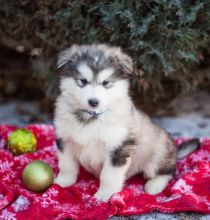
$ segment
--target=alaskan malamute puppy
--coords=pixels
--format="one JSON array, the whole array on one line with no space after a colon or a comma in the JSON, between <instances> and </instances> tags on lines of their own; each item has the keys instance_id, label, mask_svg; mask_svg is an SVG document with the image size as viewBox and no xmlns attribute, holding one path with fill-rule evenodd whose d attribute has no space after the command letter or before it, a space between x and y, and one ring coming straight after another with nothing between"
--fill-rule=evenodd
<instances>
[{"instance_id":1,"label":"alaskan malamute puppy","mask_svg":"<svg viewBox=\"0 0 210 220\"><path fill-rule=\"evenodd\" d=\"M136 109L129 95L129 77L133 72L133 64L131 58L121 51L120 47L112 47L102 44L95 44L91 45L75 45L63 51L59 56L57 64L58 71L61 76L60 87L61 93L56 102L55 119L56 132L57 136L61 142L61 147L58 153L59 167L60 171L54 182L61 186L65 187L75 183L77 179L80 164L88 171L100 179L100 186L94 197L103 201L107 201L113 193L121 191L125 180L138 173L142 173L147 180L145 187L146 192L152 194L156 194L162 191L172 177L174 171L176 166L176 148L172 141L166 132L157 125L153 123L145 113Z\"/></svg>"}]
</instances>

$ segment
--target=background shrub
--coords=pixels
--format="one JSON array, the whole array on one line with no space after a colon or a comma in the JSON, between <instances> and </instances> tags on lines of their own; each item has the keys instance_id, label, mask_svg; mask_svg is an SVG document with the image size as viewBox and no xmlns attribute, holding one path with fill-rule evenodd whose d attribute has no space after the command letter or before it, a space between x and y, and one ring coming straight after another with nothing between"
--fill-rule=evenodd
<instances>
[{"instance_id":1,"label":"background shrub","mask_svg":"<svg viewBox=\"0 0 210 220\"><path fill-rule=\"evenodd\" d=\"M14 41L15 49L22 49L25 53L35 55L31 59L33 70L37 77L44 79L52 86L55 76L54 65L56 56L59 51L73 43L85 43L102 42L121 46L133 57L135 64L135 74L132 80L133 89L138 92L143 92L148 91L154 99L165 94L169 90L173 93L185 90L194 89L207 84L210 77L210 1L200 0L106 0L99 1L91 0L38 0L34 1L28 0L24 0L8 1L0 0L0 40L1 44L5 44L5 38ZM11 46L10 43L5 46Z\"/></svg>"}]
</instances>

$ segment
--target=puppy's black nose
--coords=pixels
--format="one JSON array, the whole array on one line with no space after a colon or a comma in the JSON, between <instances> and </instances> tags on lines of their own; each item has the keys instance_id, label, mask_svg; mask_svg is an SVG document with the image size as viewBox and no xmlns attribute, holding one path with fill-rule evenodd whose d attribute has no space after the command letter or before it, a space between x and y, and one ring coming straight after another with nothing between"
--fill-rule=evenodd
<instances>
[{"instance_id":1,"label":"puppy's black nose","mask_svg":"<svg viewBox=\"0 0 210 220\"><path fill-rule=\"evenodd\" d=\"M97 107L99 103L100 102L96 99L90 99L89 98L88 103L91 107Z\"/></svg>"}]
</instances>

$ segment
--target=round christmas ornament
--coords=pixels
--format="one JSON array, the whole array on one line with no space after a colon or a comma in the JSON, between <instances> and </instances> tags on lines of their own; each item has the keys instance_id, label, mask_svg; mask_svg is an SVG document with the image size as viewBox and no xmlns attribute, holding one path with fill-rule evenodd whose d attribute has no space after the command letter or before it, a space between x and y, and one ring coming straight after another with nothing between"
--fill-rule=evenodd
<instances>
[{"instance_id":1,"label":"round christmas ornament","mask_svg":"<svg viewBox=\"0 0 210 220\"><path fill-rule=\"evenodd\" d=\"M37 142L36 138L33 133L25 129L18 129L11 133L11 134L8 139L8 145L9 149L13 154L18 155L25 153L33 152L36 148Z\"/></svg>"},{"instance_id":2,"label":"round christmas ornament","mask_svg":"<svg viewBox=\"0 0 210 220\"><path fill-rule=\"evenodd\" d=\"M38 160L28 164L24 169L22 175L22 180L24 185L30 190L36 192L42 192L46 190L49 186L53 184L54 178L53 171L50 165L42 161Z\"/></svg>"}]
</instances>

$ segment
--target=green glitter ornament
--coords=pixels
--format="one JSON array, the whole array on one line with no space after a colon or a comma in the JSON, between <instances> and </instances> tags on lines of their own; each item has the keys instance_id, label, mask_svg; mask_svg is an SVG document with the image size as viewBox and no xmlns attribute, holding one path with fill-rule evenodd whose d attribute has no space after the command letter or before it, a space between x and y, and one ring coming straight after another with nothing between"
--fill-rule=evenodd
<instances>
[{"instance_id":1,"label":"green glitter ornament","mask_svg":"<svg viewBox=\"0 0 210 220\"><path fill-rule=\"evenodd\" d=\"M28 189L35 192L42 192L46 190L49 186L53 184L54 178L53 171L50 165L40 160L38 160L28 164L24 169L22 175L22 179L23 183L26 187Z\"/></svg>"},{"instance_id":2,"label":"green glitter ornament","mask_svg":"<svg viewBox=\"0 0 210 220\"><path fill-rule=\"evenodd\" d=\"M37 142L36 138L33 133L25 129L18 129L11 133L11 134L8 139L8 147L11 152L16 155L19 155L25 153L33 152L36 148Z\"/></svg>"}]
</instances>

